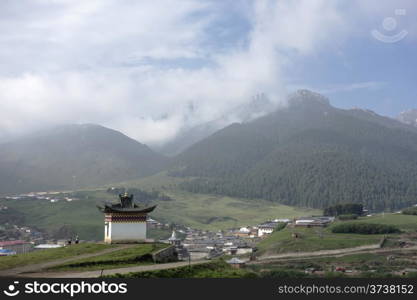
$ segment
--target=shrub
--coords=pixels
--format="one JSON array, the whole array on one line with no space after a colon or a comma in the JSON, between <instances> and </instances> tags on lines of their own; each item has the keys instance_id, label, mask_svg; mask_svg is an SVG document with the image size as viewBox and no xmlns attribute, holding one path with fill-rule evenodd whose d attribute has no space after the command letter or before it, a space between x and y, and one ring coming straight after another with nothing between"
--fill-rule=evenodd
<instances>
[{"instance_id":1,"label":"shrub","mask_svg":"<svg viewBox=\"0 0 417 300\"><path fill-rule=\"evenodd\" d=\"M404 277L409 278L417 278L417 272L411 272L409 273Z\"/></svg>"},{"instance_id":2,"label":"shrub","mask_svg":"<svg viewBox=\"0 0 417 300\"><path fill-rule=\"evenodd\" d=\"M275 227L274 232L277 232L283 229L287 226L287 223L281 222L279 223L277 223L279 224Z\"/></svg>"},{"instance_id":3,"label":"shrub","mask_svg":"<svg viewBox=\"0 0 417 300\"><path fill-rule=\"evenodd\" d=\"M398 233L401 231L397 227L390 225L380 224L364 223L357 222L353 223L345 223L336 225L332 227L332 233L347 233L368 234L381 234Z\"/></svg>"},{"instance_id":4,"label":"shrub","mask_svg":"<svg viewBox=\"0 0 417 300\"><path fill-rule=\"evenodd\" d=\"M361 215L363 212L363 206L362 204L354 203L348 203L344 204L338 204L328 207L325 208L323 214L327 216L336 216L348 214L354 214Z\"/></svg>"},{"instance_id":5,"label":"shrub","mask_svg":"<svg viewBox=\"0 0 417 300\"><path fill-rule=\"evenodd\" d=\"M402 214L409 215L417 215L417 207L409 207L411 208L407 208L402 211Z\"/></svg>"},{"instance_id":6,"label":"shrub","mask_svg":"<svg viewBox=\"0 0 417 300\"><path fill-rule=\"evenodd\" d=\"M345 220L354 220L358 218L358 215L356 214L346 214L342 215L339 215L338 217L339 219L344 221Z\"/></svg>"}]
</instances>

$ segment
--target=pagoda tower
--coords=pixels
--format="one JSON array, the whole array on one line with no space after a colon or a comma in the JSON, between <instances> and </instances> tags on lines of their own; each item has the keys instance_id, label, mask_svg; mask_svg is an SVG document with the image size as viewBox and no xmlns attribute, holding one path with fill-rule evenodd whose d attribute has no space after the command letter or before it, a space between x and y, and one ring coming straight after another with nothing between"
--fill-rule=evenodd
<instances>
[{"instance_id":1,"label":"pagoda tower","mask_svg":"<svg viewBox=\"0 0 417 300\"><path fill-rule=\"evenodd\" d=\"M152 212L156 206L142 208L133 202L133 196L126 193L119 195L120 202L116 204L105 203L103 207L98 206L99 210L104 213L105 217L104 236L104 242L109 244L120 243L127 243L144 242L146 239L148 213Z\"/></svg>"},{"instance_id":2,"label":"pagoda tower","mask_svg":"<svg viewBox=\"0 0 417 300\"><path fill-rule=\"evenodd\" d=\"M171 237L168 239L169 243L175 246L179 246L181 245L181 241L176 235L176 231L174 230L173 229Z\"/></svg>"}]
</instances>

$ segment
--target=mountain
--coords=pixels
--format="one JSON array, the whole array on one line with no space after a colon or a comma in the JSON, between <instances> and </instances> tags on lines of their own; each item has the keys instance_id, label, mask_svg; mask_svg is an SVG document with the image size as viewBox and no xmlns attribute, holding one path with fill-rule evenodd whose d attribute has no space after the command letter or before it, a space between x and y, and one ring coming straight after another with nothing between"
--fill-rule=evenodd
<instances>
[{"instance_id":1,"label":"mountain","mask_svg":"<svg viewBox=\"0 0 417 300\"><path fill-rule=\"evenodd\" d=\"M359 202L371 209L394 209L417 203L417 131L412 127L391 119L380 116L370 111L354 109L344 110L332 107L327 99L321 95L302 89L291 96L286 107L247 123L234 123L192 146L177 157L171 175L197 178L182 185L184 189L194 192L208 193L250 198L261 198L288 205L322 208L335 203L346 202Z\"/></svg>"},{"instance_id":2,"label":"mountain","mask_svg":"<svg viewBox=\"0 0 417 300\"><path fill-rule=\"evenodd\" d=\"M165 166L166 158L154 152L146 146L116 131L97 125L88 124L84 125L66 125L42 131L1 145L0 150L0 194L58 189L70 189L89 186L93 186L151 175L159 171Z\"/></svg>"},{"instance_id":3,"label":"mountain","mask_svg":"<svg viewBox=\"0 0 417 300\"><path fill-rule=\"evenodd\" d=\"M250 102L234 108L213 121L203 123L193 127L182 130L175 138L164 145L158 150L159 152L169 156L174 156L180 153L194 144L236 121L243 122L248 122L273 111L275 109L275 105L262 93L254 96Z\"/></svg>"},{"instance_id":4,"label":"mountain","mask_svg":"<svg viewBox=\"0 0 417 300\"><path fill-rule=\"evenodd\" d=\"M358 108L354 108L349 110L350 114L351 114L357 118L362 119L376 123L385 127L386 127L394 129L400 129L408 131L417 132L417 127L410 126L409 124L405 123L402 122L397 119L392 119L394 118L379 115L376 113L370 110L362 109Z\"/></svg>"},{"instance_id":5,"label":"mountain","mask_svg":"<svg viewBox=\"0 0 417 300\"><path fill-rule=\"evenodd\" d=\"M416 127L417 127L417 109L413 109L401 113L396 119L405 124L407 124Z\"/></svg>"}]
</instances>

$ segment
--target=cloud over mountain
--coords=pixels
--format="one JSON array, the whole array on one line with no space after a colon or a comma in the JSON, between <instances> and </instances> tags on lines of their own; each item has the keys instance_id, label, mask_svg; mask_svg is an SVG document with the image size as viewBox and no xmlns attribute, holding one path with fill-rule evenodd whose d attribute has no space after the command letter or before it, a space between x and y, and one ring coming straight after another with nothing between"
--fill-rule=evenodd
<instances>
[{"instance_id":1,"label":"cloud over mountain","mask_svg":"<svg viewBox=\"0 0 417 300\"><path fill-rule=\"evenodd\" d=\"M68 0L27 0L23 1L1 1L0 7L0 100L2 107L0 114L0 140L38 128L58 123L99 123L119 130L145 143L157 144L172 138L182 129L213 120L233 108L250 101L253 95L263 92L275 103L283 100L288 79L284 73L292 66L294 57L313 55L328 47L337 48L351 28L342 6L334 1L230 1L171 0L139 1L102 0L98 1Z\"/></svg>"}]
</instances>

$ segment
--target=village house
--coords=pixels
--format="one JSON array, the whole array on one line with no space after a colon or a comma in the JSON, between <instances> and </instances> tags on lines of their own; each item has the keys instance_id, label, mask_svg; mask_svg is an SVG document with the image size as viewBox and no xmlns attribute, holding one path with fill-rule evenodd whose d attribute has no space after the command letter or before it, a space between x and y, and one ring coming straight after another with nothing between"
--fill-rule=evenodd
<instances>
[{"instance_id":1,"label":"village house","mask_svg":"<svg viewBox=\"0 0 417 300\"><path fill-rule=\"evenodd\" d=\"M258 226L258 237L263 237L264 235L268 235L272 233L276 227L277 225L277 223L269 222L267 223L265 223Z\"/></svg>"},{"instance_id":2,"label":"village house","mask_svg":"<svg viewBox=\"0 0 417 300\"><path fill-rule=\"evenodd\" d=\"M245 261L242 260L238 258L235 257L231 259L227 261L225 261L233 267L233 268L237 268L237 269L245 267L246 264Z\"/></svg>"},{"instance_id":3,"label":"village house","mask_svg":"<svg viewBox=\"0 0 417 300\"><path fill-rule=\"evenodd\" d=\"M60 244L40 244L36 246L35 245L34 250L41 250L54 249L64 247L64 245Z\"/></svg>"},{"instance_id":4,"label":"village house","mask_svg":"<svg viewBox=\"0 0 417 300\"><path fill-rule=\"evenodd\" d=\"M16 255L16 252L14 251L9 250L5 249L0 249L0 256L7 256Z\"/></svg>"},{"instance_id":5,"label":"village house","mask_svg":"<svg viewBox=\"0 0 417 300\"><path fill-rule=\"evenodd\" d=\"M297 219L295 222L295 226L312 227L325 227L335 220L335 218L333 217L328 217L324 216L326 217L310 217Z\"/></svg>"},{"instance_id":6,"label":"village house","mask_svg":"<svg viewBox=\"0 0 417 300\"><path fill-rule=\"evenodd\" d=\"M250 237L251 231L250 229L246 227L244 227L240 228L237 232L236 230L233 235L239 237L247 238Z\"/></svg>"},{"instance_id":7,"label":"village house","mask_svg":"<svg viewBox=\"0 0 417 300\"><path fill-rule=\"evenodd\" d=\"M15 254L20 254L29 252L33 250L33 244L29 242L21 240L18 240L14 241L6 241L0 242L0 250L8 250L12 252L15 252Z\"/></svg>"},{"instance_id":8,"label":"village house","mask_svg":"<svg viewBox=\"0 0 417 300\"><path fill-rule=\"evenodd\" d=\"M289 219L275 219L271 222L278 223L291 223L291 220Z\"/></svg>"}]
</instances>

